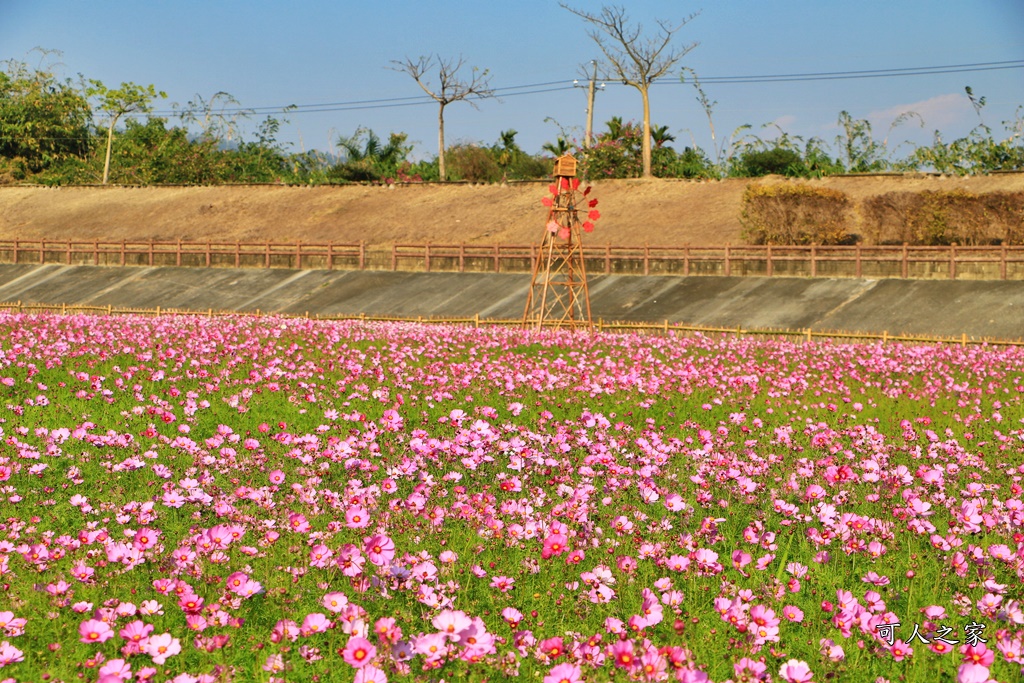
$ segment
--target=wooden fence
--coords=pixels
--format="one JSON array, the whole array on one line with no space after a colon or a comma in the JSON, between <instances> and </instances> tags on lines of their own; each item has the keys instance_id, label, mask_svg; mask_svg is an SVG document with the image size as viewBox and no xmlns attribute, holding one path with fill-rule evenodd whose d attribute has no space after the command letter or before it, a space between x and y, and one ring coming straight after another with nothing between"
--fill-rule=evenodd
<instances>
[{"instance_id":1,"label":"wooden fence","mask_svg":"<svg viewBox=\"0 0 1024 683\"><path fill-rule=\"evenodd\" d=\"M314 243L236 242L0 240L0 263L114 266L165 266L469 272L531 272L540 254L539 245L407 244L368 247L365 243ZM605 274L757 276L1019 280L1024 278L1024 246L764 246L621 246L585 244L584 249L585 267L590 274Z\"/></svg>"},{"instance_id":2,"label":"wooden fence","mask_svg":"<svg viewBox=\"0 0 1024 683\"><path fill-rule=\"evenodd\" d=\"M940 337L921 335L891 334L887 331L876 333L813 330L809 328L797 329L722 327L670 323L667 319L661 322L640 322L606 321L600 319L594 322L594 332L635 332L659 334L723 334L774 338L789 337L809 342L815 339L847 341L940 344L1005 346L1024 347L1024 339L1010 340L969 336L965 333L958 336ZM333 315L326 316L305 314L301 315L262 312L258 309L251 312L228 311L209 309L202 311L168 308L128 308L111 306L31 303L13 302L0 302L0 310L21 314L56 313L63 315L126 315L157 316L232 317L269 315L280 318L301 318L306 320L327 321L396 322L409 323L463 325L477 328L484 326L520 327L524 325L522 319L495 319L481 318L478 314L471 317L425 317L375 316L363 314ZM556 321L546 327L561 327Z\"/></svg>"}]
</instances>

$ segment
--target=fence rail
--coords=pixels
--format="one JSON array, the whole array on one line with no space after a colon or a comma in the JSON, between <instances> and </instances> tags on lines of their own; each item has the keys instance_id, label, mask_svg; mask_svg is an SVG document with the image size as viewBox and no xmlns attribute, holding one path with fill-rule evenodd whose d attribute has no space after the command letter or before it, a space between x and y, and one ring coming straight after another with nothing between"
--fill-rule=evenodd
<instances>
[{"instance_id":1,"label":"fence rail","mask_svg":"<svg viewBox=\"0 0 1024 683\"><path fill-rule=\"evenodd\" d=\"M937 336L878 333L814 330L810 328L797 329L722 327L671 323L666 319L661 322L606 321L599 319L593 325L597 333L618 331L663 334L730 334L738 336L790 337L809 342L818 339L888 343L909 343L1001 346L1024 347L1024 339L1011 340L969 336L965 333L958 336ZM522 319L501 319L481 318L478 314L471 317L425 317L377 316L364 314L320 315L301 315L255 311L245 312L208 309L204 311L172 308L132 308L96 305L29 303L17 302L0 302L0 311L22 314L48 313L101 315L174 316L184 315L210 318L270 315L276 317L323 321L402 322L410 323L464 325L478 328L482 326L523 327ZM555 328L561 327L556 321L545 326Z\"/></svg>"},{"instance_id":2,"label":"fence rail","mask_svg":"<svg viewBox=\"0 0 1024 683\"><path fill-rule=\"evenodd\" d=\"M114 266L163 266L473 272L531 272L540 255L539 245L402 243L369 247L365 243L241 242L26 240L0 240L0 263ZM678 246L622 246L588 244L583 249L586 269L592 274L638 274L820 277L1024 280L1024 246L920 246L898 245L874 246L776 246L768 245Z\"/></svg>"}]
</instances>

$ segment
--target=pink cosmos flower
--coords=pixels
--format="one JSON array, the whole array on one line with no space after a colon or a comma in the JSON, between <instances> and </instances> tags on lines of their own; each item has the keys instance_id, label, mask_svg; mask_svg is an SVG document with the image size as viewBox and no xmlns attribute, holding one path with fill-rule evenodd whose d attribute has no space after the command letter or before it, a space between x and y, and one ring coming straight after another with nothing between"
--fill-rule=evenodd
<instances>
[{"instance_id":1,"label":"pink cosmos flower","mask_svg":"<svg viewBox=\"0 0 1024 683\"><path fill-rule=\"evenodd\" d=\"M369 524L369 513L362 506L356 505L346 509L345 515L346 521L347 528L366 528Z\"/></svg>"},{"instance_id":2,"label":"pink cosmos flower","mask_svg":"<svg viewBox=\"0 0 1024 683\"><path fill-rule=\"evenodd\" d=\"M394 559L396 551L394 542L391 538L385 535L378 534L364 539L364 550L370 562L377 566L384 566L390 563Z\"/></svg>"},{"instance_id":3,"label":"pink cosmos flower","mask_svg":"<svg viewBox=\"0 0 1024 683\"><path fill-rule=\"evenodd\" d=\"M375 646L368 640L359 636L351 637L341 654L345 662L356 668L361 668L367 666L375 657L377 652Z\"/></svg>"},{"instance_id":4,"label":"pink cosmos flower","mask_svg":"<svg viewBox=\"0 0 1024 683\"><path fill-rule=\"evenodd\" d=\"M387 683L387 678L385 672L373 666L368 665L358 669L352 683Z\"/></svg>"},{"instance_id":5,"label":"pink cosmos flower","mask_svg":"<svg viewBox=\"0 0 1024 683\"><path fill-rule=\"evenodd\" d=\"M445 609L432 619L432 623L436 629L446 637L452 639L456 639L459 633L472 626L472 621L465 613L460 610L453 610Z\"/></svg>"},{"instance_id":6,"label":"pink cosmos flower","mask_svg":"<svg viewBox=\"0 0 1024 683\"><path fill-rule=\"evenodd\" d=\"M123 659L120 658L106 661L98 671L99 679L102 681L104 677L110 676L115 678L120 681L129 681L132 677L131 666Z\"/></svg>"},{"instance_id":7,"label":"pink cosmos flower","mask_svg":"<svg viewBox=\"0 0 1024 683\"><path fill-rule=\"evenodd\" d=\"M548 673L543 679L543 683L579 683L582 679L582 672L579 666L570 662L566 662L556 665L550 669Z\"/></svg>"},{"instance_id":8,"label":"pink cosmos flower","mask_svg":"<svg viewBox=\"0 0 1024 683\"><path fill-rule=\"evenodd\" d=\"M79 625L80 642L89 644L94 643L102 643L114 636L114 633L109 624L103 621L94 619L89 619Z\"/></svg>"},{"instance_id":9,"label":"pink cosmos flower","mask_svg":"<svg viewBox=\"0 0 1024 683\"><path fill-rule=\"evenodd\" d=\"M158 635L149 637L142 648L142 651L151 656L155 665L163 665L166 661L166 659L181 652L181 648L180 641L169 633L165 633Z\"/></svg>"},{"instance_id":10,"label":"pink cosmos flower","mask_svg":"<svg viewBox=\"0 0 1024 683\"><path fill-rule=\"evenodd\" d=\"M794 659L790 659L780 667L779 675L789 683L807 683L812 680L813 674L806 662Z\"/></svg>"},{"instance_id":11,"label":"pink cosmos flower","mask_svg":"<svg viewBox=\"0 0 1024 683\"><path fill-rule=\"evenodd\" d=\"M968 661L958 666L957 683L985 683L989 680L990 674L989 668L983 665Z\"/></svg>"},{"instance_id":12,"label":"pink cosmos flower","mask_svg":"<svg viewBox=\"0 0 1024 683\"><path fill-rule=\"evenodd\" d=\"M542 551L541 555L543 559L548 559L554 555L558 555L565 551L568 540L565 535L556 533L550 535L544 539Z\"/></svg>"},{"instance_id":13,"label":"pink cosmos flower","mask_svg":"<svg viewBox=\"0 0 1024 683\"><path fill-rule=\"evenodd\" d=\"M322 605L330 611L336 613L338 613L342 611L348 603L348 598L344 593L338 592L332 592L325 595L321 601Z\"/></svg>"},{"instance_id":14,"label":"pink cosmos flower","mask_svg":"<svg viewBox=\"0 0 1024 683\"><path fill-rule=\"evenodd\" d=\"M984 644L979 642L977 645L965 645L960 648L965 661L987 667L991 666L994 661L995 653Z\"/></svg>"},{"instance_id":15,"label":"pink cosmos flower","mask_svg":"<svg viewBox=\"0 0 1024 683\"><path fill-rule=\"evenodd\" d=\"M23 652L6 641L0 642L0 668L9 664L21 662L24 661Z\"/></svg>"},{"instance_id":16,"label":"pink cosmos flower","mask_svg":"<svg viewBox=\"0 0 1024 683\"><path fill-rule=\"evenodd\" d=\"M499 576L493 578L490 584L491 587L500 592L505 593L513 589L515 582L513 578L503 576Z\"/></svg>"},{"instance_id":17,"label":"pink cosmos flower","mask_svg":"<svg viewBox=\"0 0 1024 683\"><path fill-rule=\"evenodd\" d=\"M513 629L516 629L524 616L520 611L512 607L508 607L503 609L501 616Z\"/></svg>"},{"instance_id":18,"label":"pink cosmos flower","mask_svg":"<svg viewBox=\"0 0 1024 683\"><path fill-rule=\"evenodd\" d=\"M332 623L323 613L311 613L306 616L299 630L302 636L308 636L326 632L331 627Z\"/></svg>"},{"instance_id":19,"label":"pink cosmos flower","mask_svg":"<svg viewBox=\"0 0 1024 683\"><path fill-rule=\"evenodd\" d=\"M895 661L901 661L906 658L912 657L913 653L913 648L903 641L901 640L896 640L891 646L890 651Z\"/></svg>"},{"instance_id":20,"label":"pink cosmos flower","mask_svg":"<svg viewBox=\"0 0 1024 683\"><path fill-rule=\"evenodd\" d=\"M272 471L268 476L269 480L272 485L279 486L285 482L286 474L281 470L277 469Z\"/></svg>"},{"instance_id":21,"label":"pink cosmos flower","mask_svg":"<svg viewBox=\"0 0 1024 683\"><path fill-rule=\"evenodd\" d=\"M285 662L283 657L279 652L268 656L262 667L263 670L272 673L277 673L285 670Z\"/></svg>"},{"instance_id":22,"label":"pink cosmos flower","mask_svg":"<svg viewBox=\"0 0 1024 683\"><path fill-rule=\"evenodd\" d=\"M615 665L621 668L630 669L635 666L637 659L634 654L634 648L632 640L617 640L610 646L608 655L613 658Z\"/></svg>"},{"instance_id":23,"label":"pink cosmos flower","mask_svg":"<svg viewBox=\"0 0 1024 683\"><path fill-rule=\"evenodd\" d=\"M429 633L415 639L414 647L414 651L425 656L428 661L437 661L447 653L447 645L445 636L441 633Z\"/></svg>"}]
</instances>

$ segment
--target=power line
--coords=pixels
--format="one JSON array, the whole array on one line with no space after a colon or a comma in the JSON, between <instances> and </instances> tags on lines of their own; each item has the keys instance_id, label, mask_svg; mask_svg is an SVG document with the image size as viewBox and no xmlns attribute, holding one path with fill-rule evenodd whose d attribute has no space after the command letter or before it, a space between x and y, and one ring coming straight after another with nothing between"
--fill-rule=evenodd
<instances>
[{"instance_id":1,"label":"power line","mask_svg":"<svg viewBox=\"0 0 1024 683\"><path fill-rule=\"evenodd\" d=\"M408 106L414 106L435 103L434 99L426 95L347 101L296 105L251 107L227 107L215 110L217 114L253 114L286 113L313 113ZM492 89L498 98L521 95L551 92L571 89L572 86L564 81L552 81L548 82L503 87ZM204 109L186 108L187 109L167 110L150 112L150 115L163 116L172 116L193 113L207 113ZM477 97L469 99L479 100L484 98ZM554 88L548 86L560 86Z\"/></svg>"},{"instance_id":2,"label":"power line","mask_svg":"<svg viewBox=\"0 0 1024 683\"><path fill-rule=\"evenodd\" d=\"M1011 61L988 62L969 64L870 70L766 75L748 76L698 77L700 84L741 84L852 79L935 75L1024 68L1024 60L1013 60ZM661 82L672 84L671 80Z\"/></svg>"},{"instance_id":3,"label":"power line","mask_svg":"<svg viewBox=\"0 0 1024 683\"><path fill-rule=\"evenodd\" d=\"M761 84L768 83L903 77L1018 69L1024 68L1024 60L1001 61L946 65L887 69L734 76L699 77L700 84ZM251 107L228 107L216 110L215 114L242 114L255 115L281 113L293 114L338 112L428 105L436 102L426 95L371 99L307 104ZM564 81L551 81L546 82L496 88L492 91L500 98L564 91L572 89L572 84ZM147 114L157 116L179 116L190 113L206 113L206 109L186 109L155 111ZM662 80L657 85L685 85L684 81ZM609 84L615 84L614 79L610 79ZM470 98L476 100L481 100L486 98Z\"/></svg>"}]
</instances>

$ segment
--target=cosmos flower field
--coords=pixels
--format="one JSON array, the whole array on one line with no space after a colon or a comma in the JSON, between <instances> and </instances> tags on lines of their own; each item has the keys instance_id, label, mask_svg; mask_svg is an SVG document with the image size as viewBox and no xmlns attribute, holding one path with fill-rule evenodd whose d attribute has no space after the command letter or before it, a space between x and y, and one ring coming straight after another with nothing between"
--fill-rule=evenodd
<instances>
[{"instance_id":1,"label":"cosmos flower field","mask_svg":"<svg viewBox=\"0 0 1024 683\"><path fill-rule=\"evenodd\" d=\"M640 336L247 317L0 315L0 681L544 681L1019 681L1024 674L1024 409L1024 351L981 346L808 343L720 336Z\"/></svg>"}]
</instances>

